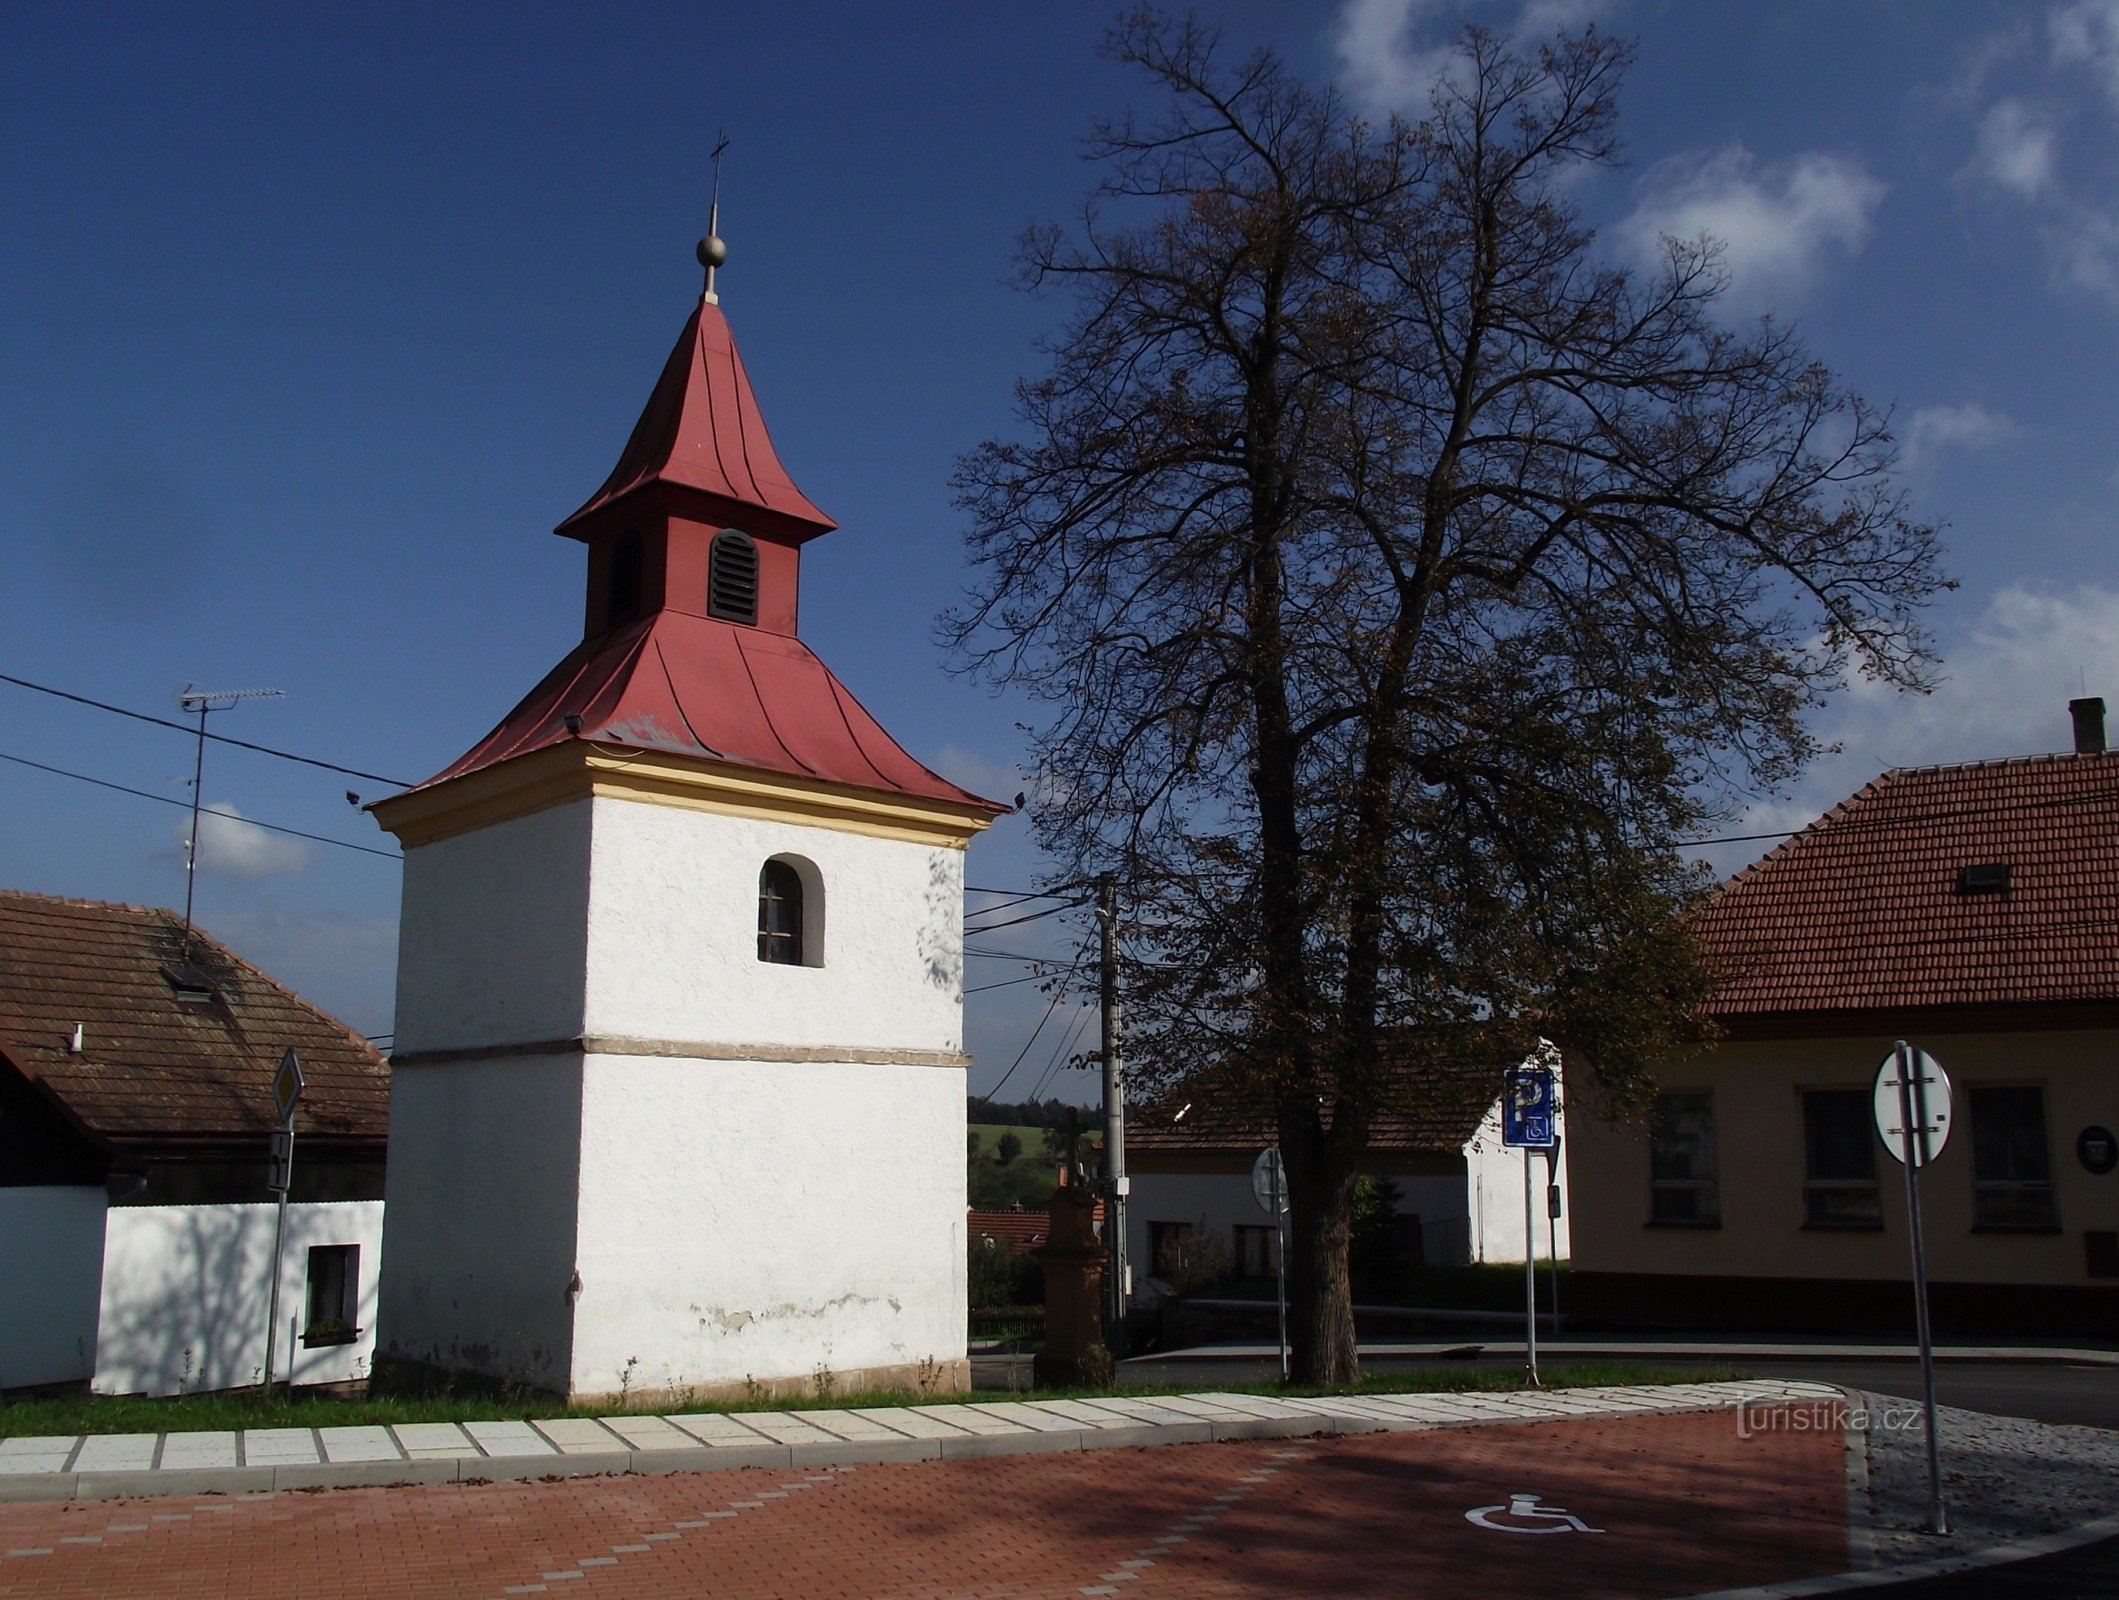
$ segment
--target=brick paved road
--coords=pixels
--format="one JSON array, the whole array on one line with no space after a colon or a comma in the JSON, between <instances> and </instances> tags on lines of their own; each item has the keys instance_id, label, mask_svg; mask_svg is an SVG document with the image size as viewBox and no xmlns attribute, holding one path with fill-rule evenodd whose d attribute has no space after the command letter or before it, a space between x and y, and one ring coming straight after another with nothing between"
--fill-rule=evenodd
<instances>
[{"instance_id":1,"label":"brick paved road","mask_svg":"<svg viewBox=\"0 0 2119 1600\"><path fill-rule=\"evenodd\" d=\"M1740 1437L1730 1412L797 1471L752 1470L511 1484L0 1507L0 1596L426 1597L489 1600L517 1594L813 1600L877 1597L1031 1597L1117 1594L1143 1600L1220 1596L1668 1596L1835 1571L1846 1566L1842 1438L1832 1427ZM1603 1531L1531 1536L1473 1526L1464 1512L1532 1492Z\"/></svg>"}]
</instances>

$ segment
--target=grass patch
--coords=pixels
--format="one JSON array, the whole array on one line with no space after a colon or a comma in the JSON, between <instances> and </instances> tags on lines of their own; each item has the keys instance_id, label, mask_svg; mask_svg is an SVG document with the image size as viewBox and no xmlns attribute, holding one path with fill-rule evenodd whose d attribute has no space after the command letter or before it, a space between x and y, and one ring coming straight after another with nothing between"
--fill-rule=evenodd
<instances>
[{"instance_id":1,"label":"grass patch","mask_svg":"<svg viewBox=\"0 0 2119 1600\"><path fill-rule=\"evenodd\" d=\"M784 1411L986 1401L1001 1396L1013 1400L1092 1398L1113 1393L1143 1397L1192 1393L1204 1388L1261 1395L1299 1397L1351 1391L1267 1383L1149 1385L1118 1390L1038 1389L941 1394L883 1391L749 1400L574 1408L554 1398L525 1393L339 1396L276 1391L268 1399L253 1393L224 1393L163 1398L51 1395L0 1401L0 1437L230 1430L276 1427L314 1427L689 1412ZM1734 1369L1666 1368L1642 1362L1551 1363L1540 1370L1546 1388L1709 1382L1738 1377ZM1524 1386L1515 1369L1464 1367L1428 1371L1366 1374L1357 1392L1371 1394L1509 1391Z\"/></svg>"}]
</instances>

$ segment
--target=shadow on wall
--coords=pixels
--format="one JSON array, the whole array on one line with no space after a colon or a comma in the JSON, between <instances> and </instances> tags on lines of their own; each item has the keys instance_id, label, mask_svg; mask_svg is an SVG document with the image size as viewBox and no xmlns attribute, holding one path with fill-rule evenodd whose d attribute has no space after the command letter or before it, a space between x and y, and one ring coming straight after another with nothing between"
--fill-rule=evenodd
<instances>
[{"instance_id":1,"label":"shadow on wall","mask_svg":"<svg viewBox=\"0 0 2119 1600\"><path fill-rule=\"evenodd\" d=\"M963 942L961 931L963 896L961 876L949 858L963 859L961 853L938 850L931 851L917 941L918 956L926 968L927 980L936 989L951 990L961 986L963 970Z\"/></svg>"},{"instance_id":2,"label":"shadow on wall","mask_svg":"<svg viewBox=\"0 0 2119 1600\"><path fill-rule=\"evenodd\" d=\"M8 1291L0 1300L0 1388L84 1381L90 1377L97 1343L97 1315L104 1249L106 1193L99 1185L0 1188L0 1277Z\"/></svg>"},{"instance_id":3,"label":"shadow on wall","mask_svg":"<svg viewBox=\"0 0 2119 1600\"><path fill-rule=\"evenodd\" d=\"M100 1393L171 1394L252 1386L263 1376L275 1209L267 1204L115 1208L108 1217L93 1389ZM375 1274L380 1262L381 1202L289 1205L281 1274L275 1375L296 1383L337 1382L364 1375L372 1358ZM310 1349L299 1338L307 1309L309 1248L321 1244L357 1245L356 1338Z\"/></svg>"}]
</instances>

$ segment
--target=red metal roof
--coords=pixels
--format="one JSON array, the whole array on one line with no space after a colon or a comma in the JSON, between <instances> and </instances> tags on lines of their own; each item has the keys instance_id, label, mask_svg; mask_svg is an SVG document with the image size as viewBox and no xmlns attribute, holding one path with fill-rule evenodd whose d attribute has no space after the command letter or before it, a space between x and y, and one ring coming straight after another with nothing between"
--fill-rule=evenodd
<instances>
[{"instance_id":1,"label":"red metal roof","mask_svg":"<svg viewBox=\"0 0 2119 1600\"><path fill-rule=\"evenodd\" d=\"M803 495L780 464L725 318L718 306L703 300L687 322L615 468L597 492L554 531L573 537L587 537L584 524L617 500L658 484L691 491L721 503L723 515L742 507L734 518L756 531L780 533L798 542L832 530L837 525Z\"/></svg>"},{"instance_id":2,"label":"red metal roof","mask_svg":"<svg viewBox=\"0 0 2119 1600\"><path fill-rule=\"evenodd\" d=\"M710 759L788 775L1002 811L1006 808L949 783L909 755L798 638L674 611L664 611L578 645L488 736L422 788L576 737L564 724L569 714L581 717L579 738Z\"/></svg>"},{"instance_id":3,"label":"red metal roof","mask_svg":"<svg viewBox=\"0 0 2119 1600\"><path fill-rule=\"evenodd\" d=\"M2111 1000L2119 997L2119 752L2055 755L1889 771L1728 882L1703 909L1696 924L1709 959L1723 975L1711 1009L1729 1019L1809 1012ZM2006 892L1966 893L1958 888L1960 869L1994 863L2011 869Z\"/></svg>"}]
</instances>

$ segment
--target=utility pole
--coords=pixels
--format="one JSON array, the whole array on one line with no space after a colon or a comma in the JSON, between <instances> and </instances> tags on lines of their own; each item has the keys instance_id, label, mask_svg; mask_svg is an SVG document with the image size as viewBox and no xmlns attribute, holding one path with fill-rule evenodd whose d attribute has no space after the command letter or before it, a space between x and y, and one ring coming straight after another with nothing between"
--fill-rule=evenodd
<instances>
[{"instance_id":1,"label":"utility pole","mask_svg":"<svg viewBox=\"0 0 2119 1600\"><path fill-rule=\"evenodd\" d=\"M1121 1017L1118 995L1117 932L1117 894L1114 876L1109 871L1098 875L1097 911L1100 933L1101 1064L1104 1123L1103 1173L1106 1209L1105 1223L1107 1256L1106 1344L1114 1360L1124 1356L1124 1320L1128 1286L1125 1207L1129 1189L1124 1156L1124 1099L1120 1045Z\"/></svg>"}]
</instances>

